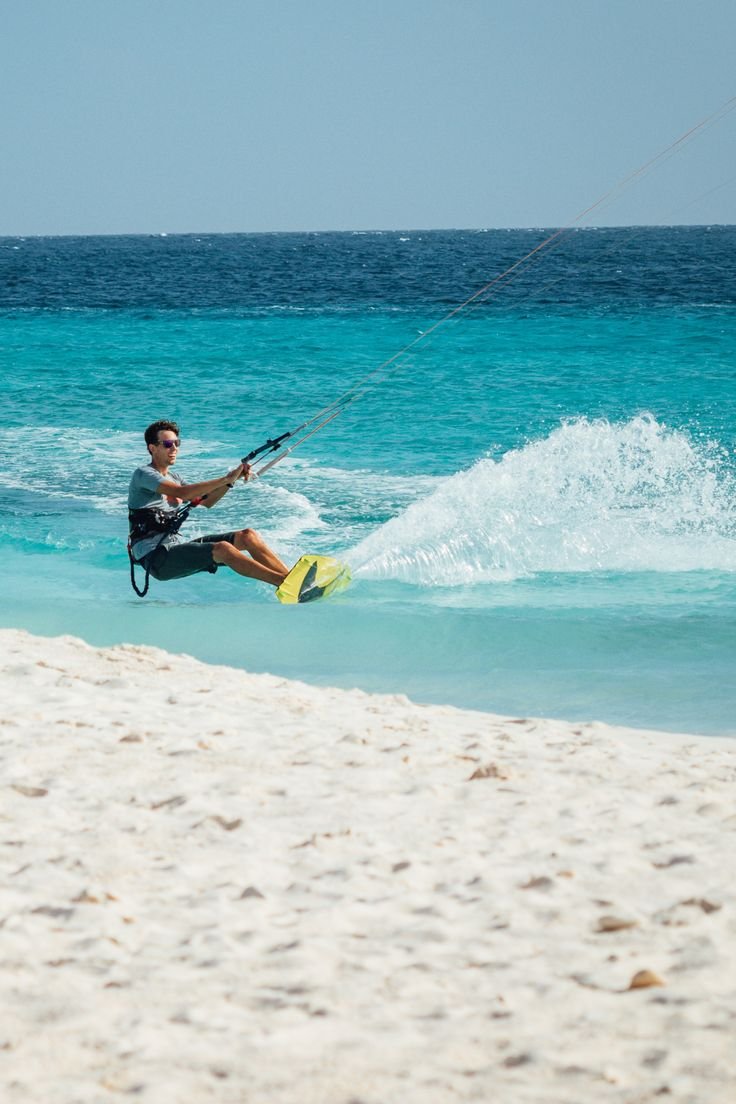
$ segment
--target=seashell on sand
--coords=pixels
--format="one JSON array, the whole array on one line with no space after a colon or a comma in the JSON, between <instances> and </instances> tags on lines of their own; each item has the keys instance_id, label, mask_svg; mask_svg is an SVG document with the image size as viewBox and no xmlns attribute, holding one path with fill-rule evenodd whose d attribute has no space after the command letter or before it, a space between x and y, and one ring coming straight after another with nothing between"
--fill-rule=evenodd
<instances>
[{"instance_id":1,"label":"seashell on sand","mask_svg":"<svg viewBox=\"0 0 736 1104\"><path fill-rule=\"evenodd\" d=\"M600 917L594 930L599 933L609 933L632 928L638 926L638 922L636 920L619 917L612 915L605 915Z\"/></svg>"},{"instance_id":2,"label":"seashell on sand","mask_svg":"<svg viewBox=\"0 0 736 1104\"><path fill-rule=\"evenodd\" d=\"M655 972L647 969L643 969L634 974L628 986L628 990L653 987L660 987L666 984Z\"/></svg>"}]
</instances>

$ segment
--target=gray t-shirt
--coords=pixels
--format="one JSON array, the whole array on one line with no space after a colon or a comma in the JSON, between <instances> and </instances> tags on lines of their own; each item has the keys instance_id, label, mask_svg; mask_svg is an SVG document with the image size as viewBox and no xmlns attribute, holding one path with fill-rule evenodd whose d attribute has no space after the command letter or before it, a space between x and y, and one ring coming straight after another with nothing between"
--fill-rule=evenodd
<instances>
[{"instance_id":1,"label":"gray t-shirt","mask_svg":"<svg viewBox=\"0 0 736 1104\"><path fill-rule=\"evenodd\" d=\"M150 463L135 469L130 482L128 496L128 506L130 510L149 508L156 508L173 514L177 508L169 504L166 498L158 489L160 483L164 480L181 484L183 480L175 473L170 471L165 477ZM137 541L132 547L132 555L139 560L159 545L169 547L182 541L178 533L171 533L162 538L160 534Z\"/></svg>"}]
</instances>

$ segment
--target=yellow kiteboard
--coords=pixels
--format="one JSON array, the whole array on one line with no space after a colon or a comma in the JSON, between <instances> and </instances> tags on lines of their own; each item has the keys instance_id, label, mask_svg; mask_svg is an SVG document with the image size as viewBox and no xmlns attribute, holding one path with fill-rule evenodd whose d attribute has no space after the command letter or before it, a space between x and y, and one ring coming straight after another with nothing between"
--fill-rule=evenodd
<instances>
[{"instance_id":1,"label":"yellow kiteboard","mask_svg":"<svg viewBox=\"0 0 736 1104\"><path fill-rule=\"evenodd\" d=\"M280 602L287 604L294 604L320 600L347 588L351 580L351 574L349 568L332 557L313 554L306 554L300 558L276 591L276 595Z\"/></svg>"}]
</instances>

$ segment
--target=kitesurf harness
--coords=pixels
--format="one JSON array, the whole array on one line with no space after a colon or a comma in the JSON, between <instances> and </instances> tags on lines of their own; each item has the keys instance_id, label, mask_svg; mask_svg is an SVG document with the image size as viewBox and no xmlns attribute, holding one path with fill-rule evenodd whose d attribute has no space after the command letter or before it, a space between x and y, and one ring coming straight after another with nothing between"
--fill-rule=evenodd
<instances>
[{"instance_id":1,"label":"kitesurf harness","mask_svg":"<svg viewBox=\"0 0 736 1104\"><path fill-rule=\"evenodd\" d=\"M177 532L188 516L193 507L203 500L198 499L173 509L165 509L157 507L147 507L129 510L129 537L127 546L130 565L131 584L136 594L142 598L147 594L150 582L150 566L152 557L166 537ZM132 545L158 534L159 539L155 546L140 560L133 557ZM135 564L142 564L145 569L145 577L142 591L138 586L135 577Z\"/></svg>"}]
</instances>

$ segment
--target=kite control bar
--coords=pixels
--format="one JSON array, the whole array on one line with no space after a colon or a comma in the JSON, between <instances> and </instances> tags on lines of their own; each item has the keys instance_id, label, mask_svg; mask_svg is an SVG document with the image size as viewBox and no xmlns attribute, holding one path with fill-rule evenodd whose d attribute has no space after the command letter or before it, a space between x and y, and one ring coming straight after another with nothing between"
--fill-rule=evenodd
<instances>
[{"instance_id":1,"label":"kite control bar","mask_svg":"<svg viewBox=\"0 0 736 1104\"><path fill-rule=\"evenodd\" d=\"M266 452L275 451L281 447L282 442L292 436L294 431L289 431L273 439L269 439L261 446L253 450L241 460L241 464L247 464L258 456Z\"/></svg>"}]
</instances>

